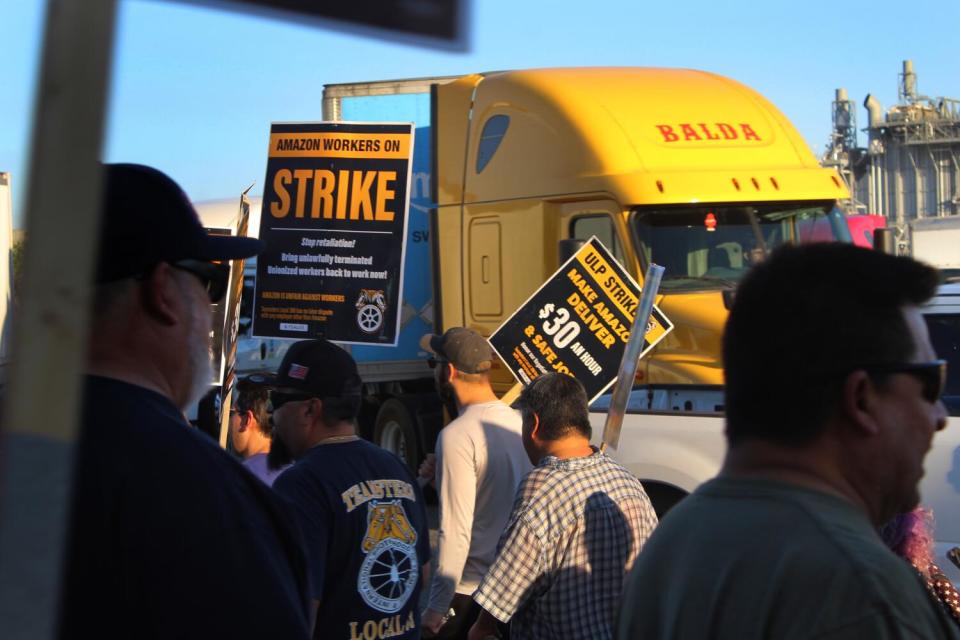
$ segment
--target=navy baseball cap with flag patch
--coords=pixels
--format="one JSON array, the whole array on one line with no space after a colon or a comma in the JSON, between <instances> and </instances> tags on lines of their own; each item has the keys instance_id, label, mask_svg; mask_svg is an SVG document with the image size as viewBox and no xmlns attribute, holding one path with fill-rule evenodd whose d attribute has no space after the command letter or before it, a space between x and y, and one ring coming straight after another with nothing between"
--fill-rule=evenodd
<instances>
[{"instance_id":1,"label":"navy baseball cap with flag patch","mask_svg":"<svg viewBox=\"0 0 960 640\"><path fill-rule=\"evenodd\" d=\"M174 263L185 261L210 262L246 258L256 255L263 247L261 241L255 238L208 234L190 200L175 181L159 170L144 165L123 163L103 165L104 188L102 196L102 213L96 281L101 284L143 274L160 262Z\"/></svg>"},{"instance_id":2,"label":"navy baseball cap with flag patch","mask_svg":"<svg viewBox=\"0 0 960 640\"><path fill-rule=\"evenodd\" d=\"M276 375L251 375L247 379L254 383L268 386L278 391L310 395L322 398L338 398L346 400L355 399L358 405L361 397L361 381L355 360L345 350L325 339L298 341L291 345L285 355Z\"/></svg>"}]
</instances>

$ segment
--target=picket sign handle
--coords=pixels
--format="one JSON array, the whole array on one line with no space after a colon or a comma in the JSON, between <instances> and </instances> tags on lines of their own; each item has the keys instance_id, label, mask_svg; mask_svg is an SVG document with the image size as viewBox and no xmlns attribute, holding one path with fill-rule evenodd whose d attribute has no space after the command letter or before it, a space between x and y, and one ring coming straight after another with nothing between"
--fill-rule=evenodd
<instances>
[{"instance_id":1,"label":"picket sign handle","mask_svg":"<svg viewBox=\"0 0 960 640\"><path fill-rule=\"evenodd\" d=\"M646 330L663 274L665 270L662 266L651 263L644 278L638 310L631 328L630 335L620 364L603 431L603 437L600 449L603 453L608 446L617 449L626 407L634 382L640 355L645 343Z\"/></svg>"}]
</instances>

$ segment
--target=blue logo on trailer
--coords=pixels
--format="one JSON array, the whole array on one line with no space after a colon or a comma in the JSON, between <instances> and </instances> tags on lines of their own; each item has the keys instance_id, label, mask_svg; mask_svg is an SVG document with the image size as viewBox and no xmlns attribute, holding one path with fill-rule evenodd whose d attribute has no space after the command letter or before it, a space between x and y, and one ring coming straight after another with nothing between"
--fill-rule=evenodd
<instances>
[{"instance_id":1,"label":"blue logo on trailer","mask_svg":"<svg viewBox=\"0 0 960 640\"><path fill-rule=\"evenodd\" d=\"M416 126L414 137L413 173L409 190L410 198L400 320L400 331L397 347L387 347L351 345L350 351L357 362L423 360L423 354L418 342L422 336L433 331L433 314L431 260L431 246L429 214L432 207L431 194L431 153L429 118L430 107L428 94L407 95L348 98L342 101L342 120L347 121L379 121L384 122L413 121Z\"/></svg>"}]
</instances>

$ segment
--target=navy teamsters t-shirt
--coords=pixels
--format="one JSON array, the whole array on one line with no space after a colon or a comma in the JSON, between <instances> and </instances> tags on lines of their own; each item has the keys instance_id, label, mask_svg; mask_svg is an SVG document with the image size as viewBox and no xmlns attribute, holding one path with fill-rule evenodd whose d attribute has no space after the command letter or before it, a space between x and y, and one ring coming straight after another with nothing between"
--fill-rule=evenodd
<instances>
[{"instance_id":1,"label":"navy teamsters t-shirt","mask_svg":"<svg viewBox=\"0 0 960 640\"><path fill-rule=\"evenodd\" d=\"M295 504L306 542L313 598L320 601L314 637L350 640L365 638L420 638L418 602L421 580L421 567L429 561L430 553L427 522L421 490L406 467L393 453L362 440L317 445L275 481L274 489Z\"/></svg>"}]
</instances>

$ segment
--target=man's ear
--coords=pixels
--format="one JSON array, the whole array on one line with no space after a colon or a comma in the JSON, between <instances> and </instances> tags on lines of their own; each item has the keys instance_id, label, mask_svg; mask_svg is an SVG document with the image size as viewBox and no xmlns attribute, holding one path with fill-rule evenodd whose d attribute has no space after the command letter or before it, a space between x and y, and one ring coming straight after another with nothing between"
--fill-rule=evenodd
<instances>
[{"instance_id":1,"label":"man's ear","mask_svg":"<svg viewBox=\"0 0 960 640\"><path fill-rule=\"evenodd\" d=\"M532 423L530 433L531 439L539 439L539 416L536 412L532 412Z\"/></svg>"},{"instance_id":2,"label":"man's ear","mask_svg":"<svg viewBox=\"0 0 960 640\"><path fill-rule=\"evenodd\" d=\"M252 419L252 412L249 410L239 413L240 424L238 431L242 433L246 431Z\"/></svg>"},{"instance_id":3,"label":"man's ear","mask_svg":"<svg viewBox=\"0 0 960 640\"><path fill-rule=\"evenodd\" d=\"M878 402L879 398L876 384L866 371L858 370L849 374L844 381L841 392L839 408L848 423L861 433L872 436L877 435L880 428L877 420Z\"/></svg>"},{"instance_id":4,"label":"man's ear","mask_svg":"<svg viewBox=\"0 0 960 640\"><path fill-rule=\"evenodd\" d=\"M306 408L307 414L311 416L316 416L318 420L323 416L323 401L319 398L313 397L308 400Z\"/></svg>"},{"instance_id":5,"label":"man's ear","mask_svg":"<svg viewBox=\"0 0 960 640\"><path fill-rule=\"evenodd\" d=\"M177 323L183 311L185 293L181 289L180 284L176 278L172 267L166 263L159 263L150 270L143 278L141 289L141 297L142 303L147 313L161 323L169 326Z\"/></svg>"}]
</instances>

